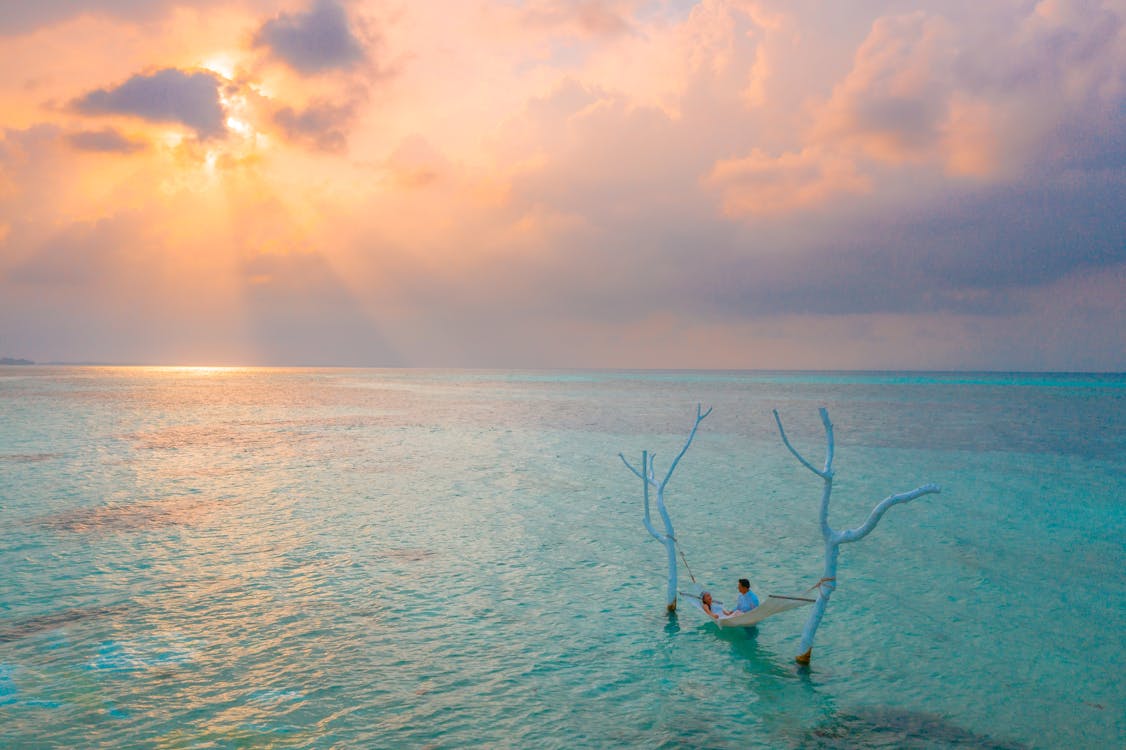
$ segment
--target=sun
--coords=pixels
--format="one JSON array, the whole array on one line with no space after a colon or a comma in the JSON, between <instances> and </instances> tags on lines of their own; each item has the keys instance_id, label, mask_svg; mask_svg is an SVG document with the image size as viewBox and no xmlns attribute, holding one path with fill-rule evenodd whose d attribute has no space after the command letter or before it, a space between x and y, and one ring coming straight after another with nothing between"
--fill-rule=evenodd
<instances>
[{"instance_id":1,"label":"sun","mask_svg":"<svg viewBox=\"0 0 1126 750\"><path fill-rule=\"evenodd\" d=\"M219 94L221 104L226 115L225 124L230 134L236 138L251 142L256 146L265 145L265 134L254 126L255 119L251 99L262 99L263 93L252 83L244 80L245 76L241 74L238 58L231 53L222 52L213 54L199 63L199 67L215 74L221 79Z\"/></svg>"},{"instance_id":2,"label":"sun","mask_svg":"<svg viewBox=\"0 0 1126 750\"><path fill-rule=\"evenodd\" d=\"M225 136L207 144L201 166L204 172L213 176L226 164L242 163L260 155L270 144L270 137L256 125L263 95L253 83L246 81L237 55L225 52L217 52L205 58L197 64L199 68L210 72L219 78L218 94L224 114Z\"/></svg>"},{"instance_id":3,"label":"sun","mask_svg":"<svg viewBox=\"0 0 1126 750\"><path fill-rule=\"evenodd\" d=\"M217 74L228 81L233 80L236 76L237 64L234 56L227 53L218 53L209 57L200 63L199 67Z\"/></svg>"}]
</instances>

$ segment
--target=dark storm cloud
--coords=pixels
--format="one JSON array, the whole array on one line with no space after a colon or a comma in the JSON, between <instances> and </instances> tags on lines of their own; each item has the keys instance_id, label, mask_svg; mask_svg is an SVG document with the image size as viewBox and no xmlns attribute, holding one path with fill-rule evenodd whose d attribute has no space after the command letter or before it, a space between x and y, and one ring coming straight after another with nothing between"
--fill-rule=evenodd
<instances>
[{"instance_id":1,"label":"dark storm cloud","mask_svg":"<svg viewBox=\"0 0 1126 750\"><path fill-rule=\"evenodd\" d=\"M225 132L225 114L220 97L221 81L217 75L208 71L196 71L188 72L173 68L167 68L151 74L137 74L118 87L94 90L73 102L74 109L85 114L96 115L130 115L157 122L179 122L193 129L202 138L219 136Z\"/></svg>"},{"instance_id":2,"label":"dark storm cloud","mask_svg":"<svg viewBox=\"0 0 1126 750\"><path fill-rule=\"evenodd\" d=\"M286 107L277 111L274 116L274 121L282 130L288 139L308 144L320 150L334 152L342 151L347 145L347 127L354 115L355 109L353 104L337 105L325 102L317 102L302 110Z\"/></svg>"},{"instance_id":3,"label":"dark storm cloud","mask_svg":"<svg viewBox=\"0 0 1126 750\"><path fill-rule=\"evenodd\" d=\"M146 143L129 138L113 128L107 128L96 131L81 131L67 135L66 140L74 148L81 151L124 154L133 153L145 149Z\"/></svg>"},{"instance_id":4,"label":"dark storm cloud","mask_svg":"<svg viewBox=\"0 0 1126 750\"><path fill-rule=\"evenodd\" d=\"M268 48L272 55L302 74L315 74L333 70L349 69L364 59L363 47L351 30L346 12L341 5L331 0L317 0L308 12L300 13L283 13L263 24L254 38L254 45Z\"/></svg>"}]
</instances>

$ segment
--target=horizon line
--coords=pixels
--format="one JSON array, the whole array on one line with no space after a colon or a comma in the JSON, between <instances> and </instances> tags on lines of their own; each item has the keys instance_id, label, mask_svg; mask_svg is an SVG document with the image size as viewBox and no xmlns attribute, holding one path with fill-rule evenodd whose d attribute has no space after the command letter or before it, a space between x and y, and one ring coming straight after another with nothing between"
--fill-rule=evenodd
<instances>
[{"instance_id":1,"label":"horizon line","mask_svg":"<svg viewBox=\"0 0 1126 750\"><path fill-rule=\"evenodd\" d=\"M20 358L2 357L0 367L61 367L222 370L309 370L324 369L347 370L432 370L498 372L524 372L698 373L752 373L931 374L968 375L973 374L1008 375L1089 375L1126 376L1126 370L1041 369L919 368L876 367L872 368L805 368L765 367L761 368L721 367L619 367L504 366L410 365L306 364L203 364L73 361L52 361L42 362Z\"/></svg>"}]
</instances>

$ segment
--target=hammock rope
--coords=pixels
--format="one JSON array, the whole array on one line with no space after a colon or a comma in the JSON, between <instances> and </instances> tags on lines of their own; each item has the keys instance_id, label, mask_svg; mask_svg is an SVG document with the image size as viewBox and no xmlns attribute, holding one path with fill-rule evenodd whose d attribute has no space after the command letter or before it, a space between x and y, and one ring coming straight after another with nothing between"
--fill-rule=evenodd
<instances>
[{"instance_id":1,"label":"hammock rope","mask_svg":"<svg viewBox=\"0 0 1126 750\"><path fill-rule=\"evenodd\" d=\"M691 569L681 546L678 540L675 536L670 536L670 537L676 546L678 552L688 572L692 582L697 583L696 579Z\"/></svg>"},{"instance_id":2,"label":"hammock rope","mask_svg":"<svg viewBox=\"0 0 1126 750\"><path fill-rule=\"evenodd\" d=\"M812 586L803 593L807 594L815 590L821 593L821 587L826 583L835 581L835 577L822 577Z\"/></svg>"},{"instance_id":3,"label":"hammock rope","mask_svg":"<svg viewBox=\"0 0 1126 750\"><path fill-rule=\"evenodd\" d=\"M678 553L690 577L692 583L699 585L688 562L687 558L676 536L668 537L674 542ZM836 577L822 577L814 584L803 592L803 595L817 590L820 595L822 586L826 583L834 582ZM791 597L776 597L779 598L793 598Z\"/></svg>"}]
</instances>

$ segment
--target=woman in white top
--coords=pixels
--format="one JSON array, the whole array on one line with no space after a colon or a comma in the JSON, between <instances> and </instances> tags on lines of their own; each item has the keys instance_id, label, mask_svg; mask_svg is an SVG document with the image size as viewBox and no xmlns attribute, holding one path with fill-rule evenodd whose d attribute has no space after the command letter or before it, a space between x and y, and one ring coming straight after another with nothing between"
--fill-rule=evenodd
<instances>
[{"instance_id":1,"label":"woman in white top","mask_svg":"<svg viewBox=\"0 0 1126 750\"><path fill-rule=\"evenodd\" d=\"M715 605L713 603L711 592L703 591L700 598L703 610L711 617L714 619L718 619L718 613L714 609Z\"/></svg>"}]
</instances>

